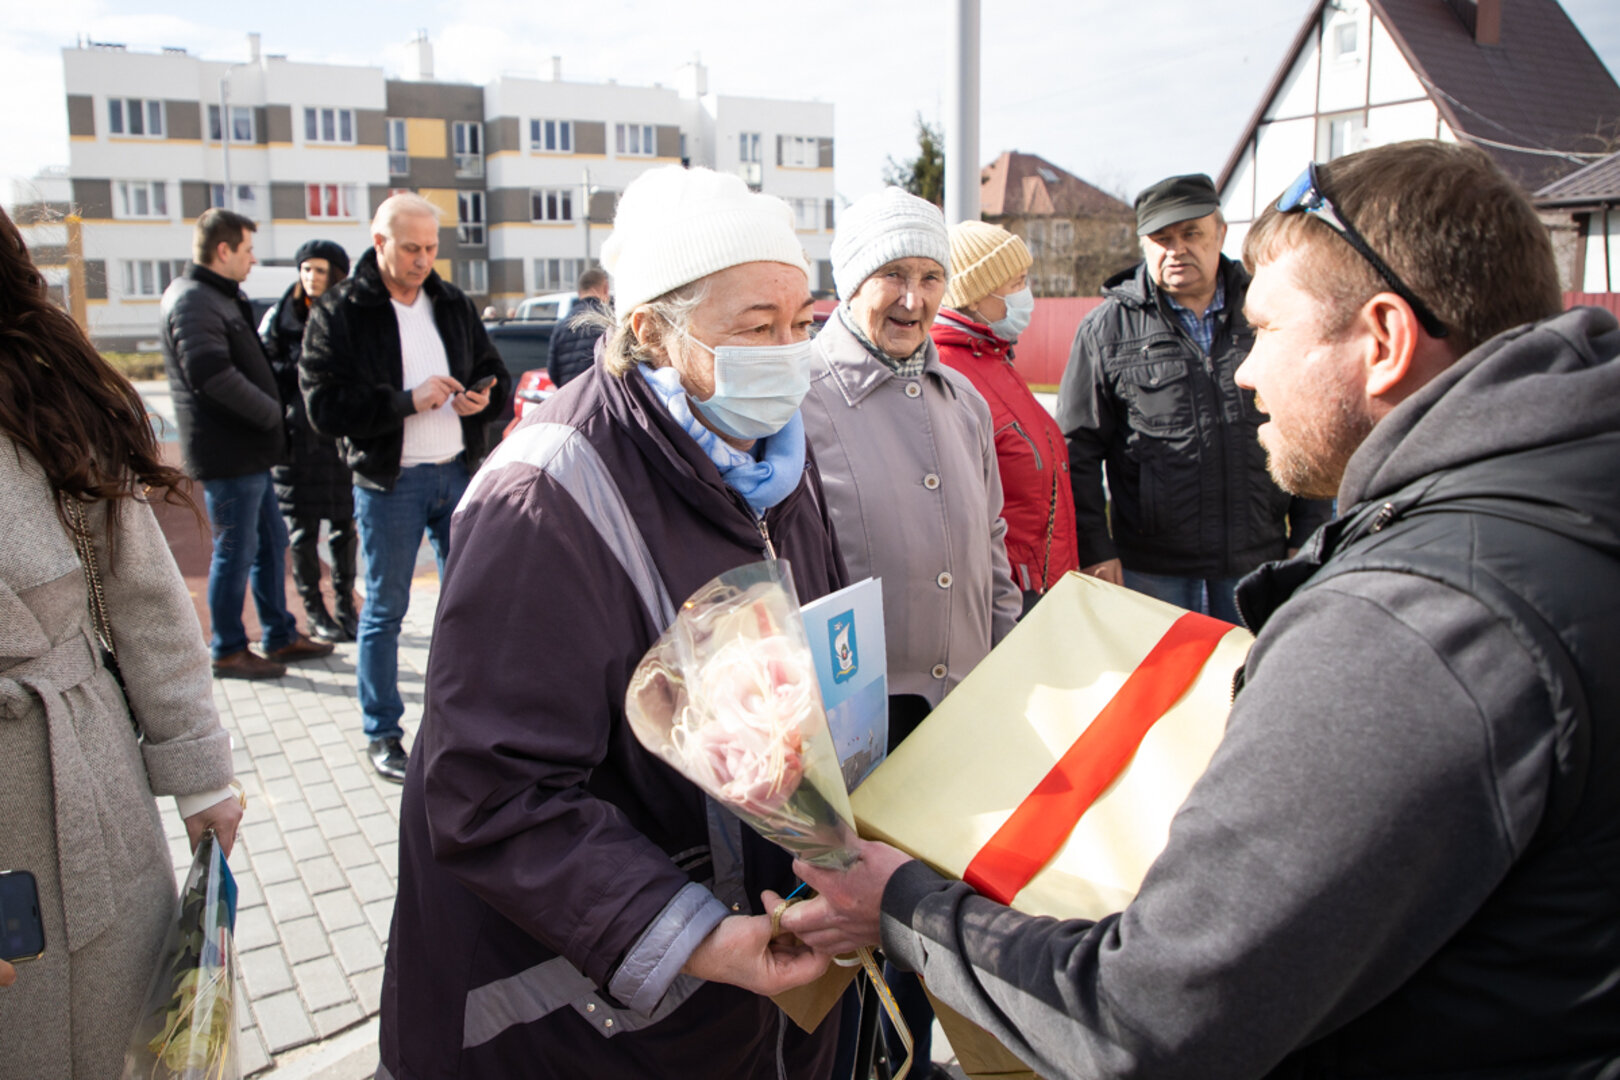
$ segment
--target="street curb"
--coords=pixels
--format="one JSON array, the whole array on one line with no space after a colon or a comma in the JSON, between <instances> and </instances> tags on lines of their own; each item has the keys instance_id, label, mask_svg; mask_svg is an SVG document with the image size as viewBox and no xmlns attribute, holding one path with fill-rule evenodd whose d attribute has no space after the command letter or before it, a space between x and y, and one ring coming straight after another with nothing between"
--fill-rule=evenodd
<instances>
[{"instance_id":1,"label":"street curb","mask_svg":"<svg viewBox=\"0 0 1620 1080\"><path fill-rule=\"evenodd\" d=\"M255 1074L254 1080L367 1080L374 1076L378 1063L379 1020L373 1017L359 1025L320 1043L291 1051L268 1070Z\"/></svg>"}]
</instances>

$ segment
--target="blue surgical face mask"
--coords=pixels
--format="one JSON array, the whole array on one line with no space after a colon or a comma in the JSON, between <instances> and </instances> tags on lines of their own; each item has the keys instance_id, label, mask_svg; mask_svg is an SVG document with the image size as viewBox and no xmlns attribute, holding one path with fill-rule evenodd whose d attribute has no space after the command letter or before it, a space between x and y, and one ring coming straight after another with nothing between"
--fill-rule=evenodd
<instances>
[{"instance_id":1,"label":"blue surgical face mask","mask_svg":"<svg viewBox=\"0 0 1620 1080\"><path fill-rule=\"evenodd\" d=\"M797 411L810 386L809 363L812 346L811 340L771 346L710 346L687 334L688 339L714 355L714 394L704 402L688 396L688 405L710 422L719 432L737 439L753 440L768 437L783 429Z\"/></svg>"},{"instance_id":2,"label":"blue surgical face mask","mask_svg":"<svg viewBox=\"0 0 1620 1080\"><path fill-rule=\"evenodd\" d=\"M1034 309L1034 301L1032 290L1026 287L1003 297L1006 307L1006 313L1003 318L988 323L989 328L1000 338L1006 341L1016 341L1030 323Z\"/></svg>"}]
</instances>

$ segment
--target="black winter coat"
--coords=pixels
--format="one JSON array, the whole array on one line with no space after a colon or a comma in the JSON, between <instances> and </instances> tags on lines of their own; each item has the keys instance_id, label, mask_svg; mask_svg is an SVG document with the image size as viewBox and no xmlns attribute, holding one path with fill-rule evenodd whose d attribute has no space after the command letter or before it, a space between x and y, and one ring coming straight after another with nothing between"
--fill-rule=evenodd
<instances>
[{"instance_id":1,"label":"black winter coat","mask_svg":"<svg viewBox=\"0 0 1620 1080\"><path fill-rule=\"evenodd\" d=\"M309 309L298 286L294 284L265 315L258 332L275 374L282 399L289 463L272 469L280 510L288 519L340 521L353 518L352 477L332 438L318 434L309 423L306 407L298 386L302 342Z\"/></svg>"},{"instance_id":2,"label":"black winter coat","mask_svg":"<svg viewBox=\"0 0 1620 1080\"><path fill-rule=\"evenodd\" d=\"M800 1031L767 999L728 985L701 982L675 972L699 939L730 909L760 914L760 890L793 888L790 860L638 743L624 714L631 673L679 603L721 572L764 559L766 544L754 515L636 373L617 379L597 366L524 418L475 479L457 514L427 679L428 692L401 804L398 894L382 986L381 1063L392 1077L531 1078L538 1080L775 1077L779 1037L789 1080L829 1077L838 1026L836 1012L811 1036ZM813 461L798 488L764 514L764 524L806 602L848 582Z\"/></svg>"},{"instance_id":3,"label":"black winter coat","mask_svg":"<svg viewBox=\"0 0 1620 1080\"><path fill-rule=\"evenodd\" d=\"M578 326L574 324L575 317L586 312L609 314L605 305L593 296L580 298L572 308L569 315L554 327L548 348L547 374L558 389L593 365L596 345L605 330L601 325L593 323Z\"/></svg>"},{"instance_id":4,"label":"black winter coat","mask_svg":"<svg viewBox=\"0 0 1620 1080\"><path fill-rule=\"evenodd\" d=\"M1257 432L1266 417L1256 408L1253 391L1237 387L1232 377L1252 346L1253 332L1241 314L1249 279L1243 268L1223 256L1219 266L1225 282L1225 303L1208 358L1185 331L1141 263L1104 283L1105 302L1081 321L1061 383L1057 418L1068 438L1081 567L1120 557L1126 569L1147 573L1202 577L1231 577L1248 573L1264 562L1282 557L1331 516L1331 503L1293 498L1271 480ZM1110 515L1101 481L1105 464Z\"/></svg>"},{"instance_id":5,"label":"black winter coat","mask_svg":"<svg viewBox=\"0 0 1620 1080\"><path fill-rule=\"evenodd\" d=\"M198 480L227 479L263 472L284 460L285 450L281 402L274 375L254 329L251 307L242 295L238 283L202 266L189 263L183 276L171 282L161 300L161 340L186 472Z\"/></svg>"},{"instance_id":6,"label":"black winter coat","mask_svg":"<svg viewBox=\"0 0 1620 1080\"><path fill-rule=\"evenodd\" d=\"M405 419L416 412L411 392L404 388L399 326L372 249L361 256L352 275L324 294L310 312L300 367L300 385L314 430L339 439L339 448L358 485L382 491L392 490L401 468ZM422 286L432 303L435 322L446 351L450 375L467 387L489 374L496 377L486 408L476 415L460 417L468 470L475 472L486 451L486 426L501 414L511 390L511 377L485 331L473 302L460 290L433 271Z\"/></svg>"}]
</instances>

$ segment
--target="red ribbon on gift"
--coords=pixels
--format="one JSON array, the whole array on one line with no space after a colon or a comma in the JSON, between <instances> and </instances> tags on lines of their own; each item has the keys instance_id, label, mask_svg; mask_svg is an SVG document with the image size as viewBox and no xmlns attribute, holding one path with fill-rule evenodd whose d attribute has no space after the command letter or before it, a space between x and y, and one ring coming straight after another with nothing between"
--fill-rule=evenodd
<instances>
[{"instance_id":1,"label":"red ribbon on gift","mask_svg":"<svg viewBox=\"0 0 1620 1080\"><path fill-rule=\"evenodd\" d=\"M1176 621L1074 743L970 863L962 877L981 894L1006 905L1063 846L1081 817L1124 770L1152 726L1190 687L1221 639L1234 628L1231 624L1189 611Z\"/></svg>"}]
</instances>

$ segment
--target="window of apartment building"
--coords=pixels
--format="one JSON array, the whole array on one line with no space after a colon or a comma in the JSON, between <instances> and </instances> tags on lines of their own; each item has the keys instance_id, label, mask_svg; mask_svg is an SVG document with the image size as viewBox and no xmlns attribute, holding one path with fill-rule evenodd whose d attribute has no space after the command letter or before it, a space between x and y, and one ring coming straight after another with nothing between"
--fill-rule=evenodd
<instances>
[{"instance_id":1,"label":"window of apartment building","mask_svg":"<svg viewBox=\"0 0 1620 1080\"><path fill-rule=\"evenodd\" d=\"M132 98L108 98L108 129L111 134L160 138L165 134L165 119L163 101Z\"/></svg>"},{"instance_id":2,"label":"window of apartment building","mask_svg":"<svg viewBox=\"0 0 1620 1080\"><path fill-rule=\"evenodd\" d=\"M117 216L121 218L143 218L166 219L169 215L167 204L167 184L163 181L117 181L114 185L116 200Z\"/></svg>"},{"instance_id":3,"label":"window of apartment building","mask_svg":"<svg viewBox=\"0 0 1620 1080\"><path fill-rule=\"evenodd\" d=\"M337 184L307 184L306 188L307 216L311 219L352 219L356 217L355 207L356 201L351 185Z\"/></svg>"},{"instance_id":4,"label":"window of apartment building","mask_svg":"<svg viewBox=\"0 0 1620 1080\"><path fill-rule=\"evenodd\" d=\"M800 167L811 168L819 166L819 139L815 137L791 136L782 136L780 141L781 153L781 165L789 167Z\"/></svg>"},{"instance_id":5,"label":"window of apartment building","mask_svg":"<svg viewBox=\"0 0 1620 1080\"><path fill-rule=\"evenodd\" d=\"M539 258L534 260L535 292L546 292L571 290L577 287L578 279L584 268L582 259L573 259Z\"/></svg>"},{"instance_id":6,"label":"window of apartment building","mask_svg":"<svg viewBox=\"0 0 1620 1080\"><path fill-rule=\"evenodd\" d=\"M229 106L230 126L230 138L231 142L252 143L255 139L254 112L251 106ZM221 109L219 105L208 105L208 116L209 139L216 142L221 141Z\"/></svg>"},{"instance_id":7,"label":"window of apartment building","mask_svg":"<svg viewBox=\"0 0 1620 1080\"><path fill-rule=\"evenodd\" d=\"M761 163L761 133L739 133L738 139L739 159L740 163Z\"/></svg>"},{"instance_id":8,"label":"window of apartment building","mask_svg":"<svg viewBox=\"0 0 1620 1080\"><path fill-rule=\"evenodd\" d=\"M1055 250L1061 253L1065 253L1073 250L1074 232L1073 222L1065 220L1051 221L1051 242Z\"/></svg>"},{"instance_id":9,"label":"window of apartment building","mask_svg":"<svg viewBox=\"0 0 1620 1080\"><path fill-rule=\"evenodd\" d=\"M1349 62L1357 59L1359 52L1359 24L1353 19L1346 19L1335 24L1331 30L1333 55L1336 60Z\"/></svg>"},{"instance_id":10,"label":"window of apartment building","mask_svg":"<svg viewBox=\"0 0 1620 1080\"><path fill-rule=\"evenodd\" d=\"M458 177L477 177L483 175L482 125L477 122L454 122L452 126L452 143Z\"/></svg>"},{"instance_id":11,"label":"window of apartment building","mask_svg":"<svg viewBox=\"0 0 1620 1080\"><path fill-rule=\"evenodd\" d=\"M618 154L636 156L653 156L656 150L654 126L645 124L615 124L615 149Z\"/></svg>"},{"instance_id":12,"label":"window of apartment building","mask_svg":"<svg viewBox=\"0 0 1620 1080\"><path fill-rule=\"evenodd\" d=\"M572 212L573 194L571 189L531 189L531 220L535 222L567 222L575 220Z\"/></svg>"},{"instance_id":13,"label":"window of apartment building","mask_svg":"<svg viewBox=\"0 0 1620 1080\"><path fill-rule=\"evenodd\" d=\"M159 297L173 279L182 275L186 264L184 260L123 260L122 265L124 297L145 298Z\"/></svg>"},{"instance_id":14,"label":"window of apartment building","mask_svg":"<svg viewBox=\"0 0 1620 1080\"><path fill-rule=\"evenodd\" d=\"M386 122L388 154L388 166L390 175L406 175L409 171L409 163L405 119L389 118Z\"/></svg>"},{"instance_id":15,"label":"window of apartment building","mask_svg":"<svg viewBox=\"0 0 1620 1080\"><path fill-rule=\"evenodd\" d=\"M355 143L355 131L354 110L343 108L305 107L304 112L305 143L351 144Z\"/></svg>"},{"instance_id":16,"label":"window of apartment building","mask_svg":"<svg viewBox=\"0 0 1620 1080\"><path fill-rule=\"evenodd\" d=\"M1032 257L1038 259L1046 255L1047 239L1047 222L1038 220L1029 220L1026 225L1026 243Z\"/></svg>"},{"instance_id":17,"label":"window of apartment building","mask_svg":"<svg viewBox=\"0 0 1620 1080\"><path fill-rule=\"evenodd\" d=\"M250 184L233 185L235 197L234 206L227 199L227 185L217 183L210 186L210 206L231 209L251 217L257 217L258 199L256 189Z\"/></svg>"},{"instance_id":18,"label":"window of apartment building","mask_svg":"<svg viewBox=\"0 0 1620 1080\"><path fill-rule=\"evenodd\" d=\"M471 294L488 294L488 276L487 261L482 259L469 260L462 264L463 268L463 280L459 283L464 292Z\"/></svg>"},{"instance_id":19,"label":"window of apartment building","mask_svg":"<svg viewBox=\"0 0 1620 1080\"><path fill-rule=\"evenodd\" d=\"M819 200L812 198L795 198L790 200L795 219L795 229L800 230L815 230L819 228L819 218L818 214Z\"/></svg>"},{"instance_id":20,"label":"window of apartment building","mask_svg":"<svg viewBox=\"0 0 1620 1080\"><path fill-rule=\"evenodd\" d=\"M530 147L533 152L564 153L573 153L573 121L534 119L530 123Z\"/></svg>"},{"instance_id":21,"label":"window of apartment building","mask_svg":"<svg viewBox=\"0 0 1620 1080\"><path fill-rule=\"evenodd\" d=\"M463 244L480 245L485 242L484 192L476 191L458 192L458 241Z\"/></svg>"},{"instance_id":22,"label":"window of apartment building","mask_svg":"<svg viewBox=\"0 0 1620 1080\"><path fill-rule=\"evenodd\" d=\"M1354 114L1332 117L1323 119L1324 128L1325 155L1322 160L1331 161L1360 149L1362 131L1361 114Z\"/></svg>"}]
</instances>

